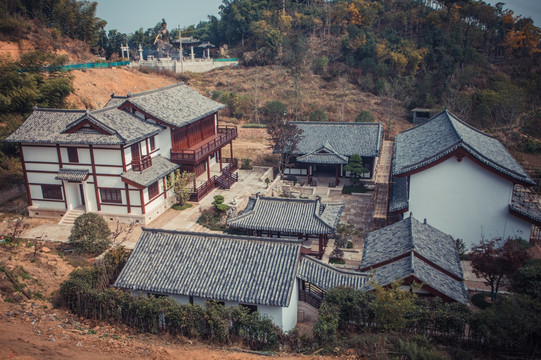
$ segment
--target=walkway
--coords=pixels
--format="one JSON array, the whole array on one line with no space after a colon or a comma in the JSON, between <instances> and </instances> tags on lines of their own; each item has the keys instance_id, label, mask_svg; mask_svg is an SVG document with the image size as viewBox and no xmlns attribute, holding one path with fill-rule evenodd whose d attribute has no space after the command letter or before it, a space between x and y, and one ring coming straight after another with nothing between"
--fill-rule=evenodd
<instances>
[{"instance_id":1,"label":"walkway","mask_svg":"<svg viewBox=\"0 0 541 360\"><path fill-rule=\"evenodd\" d=\"M393 150L393 142L389 140L385 140L383 143L376 170L375 183L375 201L373 217L373 228L378 229L386 226L387 221L388 203L390 178Z\"/></svg>"}]
</instances>

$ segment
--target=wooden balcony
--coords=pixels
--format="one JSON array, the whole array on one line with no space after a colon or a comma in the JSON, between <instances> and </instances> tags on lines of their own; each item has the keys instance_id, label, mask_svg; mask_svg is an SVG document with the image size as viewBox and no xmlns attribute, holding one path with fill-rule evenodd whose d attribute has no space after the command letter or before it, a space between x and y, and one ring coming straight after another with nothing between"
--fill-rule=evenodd
<instances>
[{"instance_id":1,"label":"wooden balcony","mask_svg":"<svg viewBox=\"0 0 541 360\"><path fill-rule=\"evenodd\" d=\"M171 161L183 164L194 164L205 158L210 154L221 148L228 143L238 137L237 126L225 126L218 128L218 132L214 135L193 146L188 149L171 149Z\"/></svg>"},{"instance_id":2,"label":"wooden balcony","mask_svg":"<svg viewBox=\"0 0 541 360\"><path fill-rule=\"evenodd\" d=\"M137 159L133 159L132 164L131 162L132 169L133 171L140 172L152 166L152 159L150 155L146 155Z\"/></svg>"}]
</instances>

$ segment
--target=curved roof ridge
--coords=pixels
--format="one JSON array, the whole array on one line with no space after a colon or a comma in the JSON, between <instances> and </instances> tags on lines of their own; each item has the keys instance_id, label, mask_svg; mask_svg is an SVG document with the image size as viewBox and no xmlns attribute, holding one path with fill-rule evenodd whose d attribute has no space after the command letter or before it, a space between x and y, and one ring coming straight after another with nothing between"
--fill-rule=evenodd
<instances>
[{"instance_id":1,"label":"curved roof ridge","mask_svg":"<svg viewBox=\"0 0 541 360\"><path fill-rule=\"evenodd\" d=\"M272 241L269 241L269 239L264 237L260 237L243 235L238 235L215 233L209 233L174 230L142 227L142 232L165 233L175 235L196 236L237 240L263 242L282 243L286 244L299 245L299 242L296 240L287 239L283 238L272 238Z\"/></svg>"},{"instance_id":2,"label":"curved roof ridge","mask_svg":"<svg viewBox=\"0 0 541 360\"><path fill-rule=\"evenodd\" d=\"M459 139L442 151L436 154L437 155L432 155L407 166L403 171L395 174L400 176L400 174L409 172L413 169L424 166L423 163L431 163L443 157L456 150L463 141ZM393 166L394 169L394 163ZM393 157L394 159L394 154Z\"/></svg>"},{"instance_id":3,"label":"curved roof ridge","mask_svg":"<svg viewBox=\"0 0 541 360\"><path fill-rule=\"evenodd\" d=\"M38 111L57 112L76 113L78 112L85 113L88 111L85 109L66 109L48 108L39 108L37 107L32 110L34 111Z\"/></svg>"},{"instance_id":4,"label":"curved roof ridge","mask_svg":"<svg viewBox=\"0 0 541 360\"><path fill-rule=\"evenodd\" d=\"M185 85L187 85L183 82L179 82L179 83L174 84L163 87L156 89L149 90L133 94L129 93L126 95L126 99L142 96L155 93L160 92Z\"/></svg>"}]
</instances>

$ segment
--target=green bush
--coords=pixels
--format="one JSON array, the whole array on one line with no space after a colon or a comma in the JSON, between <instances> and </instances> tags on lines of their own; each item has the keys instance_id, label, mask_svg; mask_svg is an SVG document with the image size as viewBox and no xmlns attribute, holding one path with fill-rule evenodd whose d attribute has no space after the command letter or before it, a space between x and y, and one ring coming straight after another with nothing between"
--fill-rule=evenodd
<instances>
[{"instance_id":1,"label":"green bush","mask_svg":"<svg viewBox=\"0 0 541 360\"><path fill-rule=\"evenodd\" d=\"M241 162L240 169L245 170L252 170L253 168L252 164L251 166L252 160L248 158L244 158L240 160L242 161Z\"/></svg>"},{"instance_id":2,"label":"green bush","mask_svg":"<svg viewBox=\"0 0 541 360\"><path fill-rule=\"evenodd\" d=\"M357 116L356 115L355 122L374 122L375 120L373 116L370 112L366 110L362 110Z\"/></svg>"},{"instance_id":3,"label":"green bush","mask_svg":"<svg viewBox=\"0 0 541 360\"><path fill-rule=\"evenodd\" d=\"M322 75L326 70L329 62L329 58L324 55L313 59L312 64L312 71L316 74Z\"/></svg>"},{"instance_id":4,"label":"green bush","mask_svg":"<svg viewBox=\"0 0 541 360\"><path fill-rule=\"evenodd\" d=\"M187 209L192 207L194 205L190 203L186 203L183 205L179 204L175 204L171 207L175 210L179 211Z\"/></svg>"},{"instance_id":5,"label":"green bush","mask_svg":"<svg viewBox=\"0 0 541 360\"><path fill-rule=\"evenodd\" d=\"M406 359L411 360L445 360L446 358L438 353L432 348L428 345L419 344L416 342L412 342L399 340L399 346L398 350L401 355Z\"/></svg>"},{"instance_id":6,"label":"green bush","mask_svg":"<svg viewBox=\"0 0 541 360\"><path fill-rule=\"evenodd\" d=\"M273 100L266 104L264 109L264 113L266 117L266 122L275 122L280 121L284 119L287 112L287 108L285 104L278 100Z\"/></svg>"},{"instance_id":7,"label":"green bush","mask_svg":"<svg viewBox=\"0 0 541 360\"><path fill-rule=\"evenodd\" d=\"M513 276L512 281L512 287L513 291L519 293L529 295L537 299L541 299L541 260L536 259L528 261L523 267L517 270Z\"/></svg>"},{"instance_id":8,"label":"green bush","mask_svg":"<svg viewBox=\"0 0 541 360\"><path fill-rule=\"evenodd\" d=\"M330 258L329 261L330 264L345 264L345 260L344 259L336 258L332 257L334 258Z\"/></svg>"},{"instance_id":9,"label":"green bush","mask_svg":"<svg viewBox=\"0 0 541 360\"><path fill-rule=\"evenodd\" d=\"M331 303L323 302L319 310L319 314L318 319L314 326L313 330L314 338L318 341L320 345L327 347L333 347L337 340L338 329L339 323L339 308Z\"/></svg>"},{"instance_id":10,"label":"green bush","mask_svg":"<svg viewBox=\"0 0 541 360\"><path fill-rule=\"evenodd\" d=\"M103 217L97 214L89 212L82 215L76 218L68 240L78 253L94 255L100 254L108 248L112 244L110 237L111 233Z\"/></svg>"},{"instance_id":11,"label":"green bush","mask_svg":"<svg viewBox=\"0 0 541 360\"><path fill-rule=\"evenodd\" d=\"M309 121L316 122L327 122L328 120L328 115L324 108L319 107L309 115Z\"/></svg>"},{"instance_id":12,"label":"green bush","mask_svg":"<svg viewBox=\"0 0 541 360\"><path fill-rule=\"evenodd\" d=\"M486 301L486 297L490 297L490 293L477 293L472 296L471 301L474 305L483 310L486 309L492 305L492 304Z\"/></svg>"},{"instance_id":13,"label":"green bush","mask_svg":"<svg viewBox=\"0 0 541 360\"><path fill-rule=\"evenodd\" d=\"M362 184L358 185L360 186L344 186L342 190L342 193L345 194L360 193L364 193L367 191L366 187Z\"/></svg>"}]
</instances>

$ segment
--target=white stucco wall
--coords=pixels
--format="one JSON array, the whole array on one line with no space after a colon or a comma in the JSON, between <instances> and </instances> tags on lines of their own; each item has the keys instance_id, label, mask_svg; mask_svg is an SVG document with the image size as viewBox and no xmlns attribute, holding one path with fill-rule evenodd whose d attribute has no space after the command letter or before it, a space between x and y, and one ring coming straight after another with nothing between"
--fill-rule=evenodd
<instances>
[{"instance_id":1,"label":"white stucco wall","mask_svg":"<svg viewBox=\"0 0 541 360\"><path fill-rule=\"evenodd\" d=\"M409 205L409 210L404 216L409 216L412 212L414 217L421 221L427 218L429 224L453 237L462 239L468 247L478 244L482 238L489 239L496 238L521 237L529 240L531 225L508 213L508 207L513 189L513 183L475 163L466 157L459 162L453 157L437 165L410 176Z\"/></svg>"}]
</instances>

